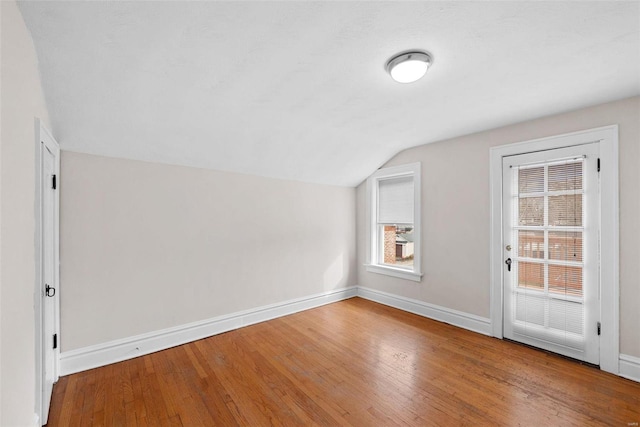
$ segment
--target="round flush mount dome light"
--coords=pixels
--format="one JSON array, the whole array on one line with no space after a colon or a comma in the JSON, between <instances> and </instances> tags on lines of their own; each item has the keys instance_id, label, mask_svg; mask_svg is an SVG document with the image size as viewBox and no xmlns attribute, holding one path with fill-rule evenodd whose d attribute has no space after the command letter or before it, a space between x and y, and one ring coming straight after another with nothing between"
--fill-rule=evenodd
<instances>
[{"instance_id":1,"label":"round flush mount dome light","mask_svg":"<svg viewBox=\"0 0 640 427\"><path fill-rule=\"evenodd\" d=\"M391 58L386 65L386 69L394 80L400 83L410 83L418 80L425 75L433 60L432 56L428 53L423 51L409 51L397 55Z\"/></svg>"}]
</instances>

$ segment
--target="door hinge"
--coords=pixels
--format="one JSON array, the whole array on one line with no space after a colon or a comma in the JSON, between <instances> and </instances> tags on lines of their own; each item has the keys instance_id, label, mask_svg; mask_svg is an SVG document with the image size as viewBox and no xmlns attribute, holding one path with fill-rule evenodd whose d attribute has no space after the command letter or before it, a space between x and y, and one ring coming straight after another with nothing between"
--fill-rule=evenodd
<instances>
[{"instance_id":1,"label":"door hinge","mask_svg":"<svg viewBox=\"0 0 640 427\"><path fill-rule=\"evenodd\" d=\"M600 336L601 334L601 322L597 322L597 335Z\"/></svg>"},{"instance_id":2,"label":"door hinge","mask_svg":"<svg viewBox=\"0 0 640 427\"><path fill-rule=\"evenodd\" d=\"M54 173L54 175L52 175L52 189L54 189L54 191L57 187L57 177Z\"/></svg>"},{"instance_id":3,"label":"door hinge","mask_svg":"<svg viewBox=\"0 0 640 427\"><path fill-rule=\"evenodd\" d=\"M599 157L597 160L597 172L600 172L601 168L601 162Z\"/></svg>"},{"instance_id":4,"label":"door hinge","mask_svg":"<svg viewBox=\"0 0 640 427\"><path fill-rule=\"evenodd\" d=\"M57 333L53 335L53 349L57 349Z\"/></svg>"}]
</instances>

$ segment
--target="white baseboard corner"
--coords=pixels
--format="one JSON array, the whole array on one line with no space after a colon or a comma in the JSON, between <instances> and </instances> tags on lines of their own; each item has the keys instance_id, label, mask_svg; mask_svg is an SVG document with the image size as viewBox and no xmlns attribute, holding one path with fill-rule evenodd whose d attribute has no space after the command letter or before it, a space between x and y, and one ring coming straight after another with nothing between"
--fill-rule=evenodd
<instances>
[{"instance_id":1,"label":"white baseboard corner","mask_svg":"<svg viewBox=\"0 0 640 427\"><path fill-rule=\"evenodd\" d=\"M628 379L638 382L640 382L640 358L624 354L620 354L619 359L619 375Z\"/></svg>"},{"instance_id":2,"label":"white baseboard corner","mask_svg":"<svg viewBox=\"0 0 640 427\"><path fill-rule=\"evenodd\" d=\"M60 356L60 375L63 376L130 359L180 345L253 324L258 323L357 296L357 287L348 287L317 294L221 316L149 333L112 341L78 349L62 352Z\"/></svg>"},{"instance_id":3,"label":"white baseboard corner","mask_svg":"<svg viewBox=\"0 0 640 427\"><path fill-rule=\"evenodd\" d=\"M425 317L485 335L492 336L491 319L451 309L417 300L399 296L380 291L358 286L358 296L363 298Z\"/></svg>"}]
</instances>

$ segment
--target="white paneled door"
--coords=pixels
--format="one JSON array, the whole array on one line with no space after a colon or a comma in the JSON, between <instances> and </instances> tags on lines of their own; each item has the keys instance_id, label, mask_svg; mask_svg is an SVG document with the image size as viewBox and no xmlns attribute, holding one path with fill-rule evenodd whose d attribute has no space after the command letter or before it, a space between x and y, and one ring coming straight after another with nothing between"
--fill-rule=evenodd
<instances>
[{"instance_id":1,"label":"white paneled door","mask_svg":"<svg viewBox=\"0 0 640 427\"><path fill-rule=\"evenodd\" d=\"M600 308L598 263L600 211L599 172L599 142L570 147L503 157L503 292L504 298L503 325L504 337L595 364L599 364L599 330Z\"/></svg>"},{"instance_id":2,"label":"white paneled door","mask_svg":"<svg viewBox=\"0 0 640 427\"><path fill-rule=\"evenodd\" d=\"M37 183L39 196L39 268L40 272L37 285L39 289L36 299L36 312L39 320L37 326L39 341L37 348L39 362L37 382L41 392L38 402L40 422L44 425L47 421L53 386L58 379L59 339L59 198L59 175L60 153L58 144L40 122L38 139L39 167L39 182Z\"/></svg>"}]
</instances>

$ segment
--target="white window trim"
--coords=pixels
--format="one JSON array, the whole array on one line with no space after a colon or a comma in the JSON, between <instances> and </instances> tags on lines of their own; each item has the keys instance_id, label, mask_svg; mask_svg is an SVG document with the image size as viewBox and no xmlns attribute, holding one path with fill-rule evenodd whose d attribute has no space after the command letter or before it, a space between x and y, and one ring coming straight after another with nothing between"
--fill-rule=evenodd
<instances>
[{"instance_id":1,"label":"white window trim","mask_svg":"<svg viewBox=\"0 0 640 427\"><path fill-rule=\"evenodd\" d=\"M367 179L366 194L366 202L367 246L365 267L367 271L413 281L420 282L422 277L421 266L422 262L421 249L421 162L379 169ZM378 249L377 216L377 184L380 180L403 176L414 176L414 232L415 236L414 245L414 265L412 270L379 264L377 254Z\"/></svg>"},{"instance_id":2,"label":"white window trim","mask_svg":"<svg viewBox=\"0 0 640 427\"><path fill-rule=\"evenodd\" d=\"M609 286L601 287L601 315L602 333L600 337L600 369L615 374L619 373L619 224L618 211L619 207L618 158L618 124L603 127L490 148L490 174L491 226L490 243L491 319L493 336L503 338L503 300L502 277L503 273L502 226L502 158L506 156L578 145L600 141L600 158L603 165L600 176L600 284L608 282Z\"/></svg>"}]
</instances>

